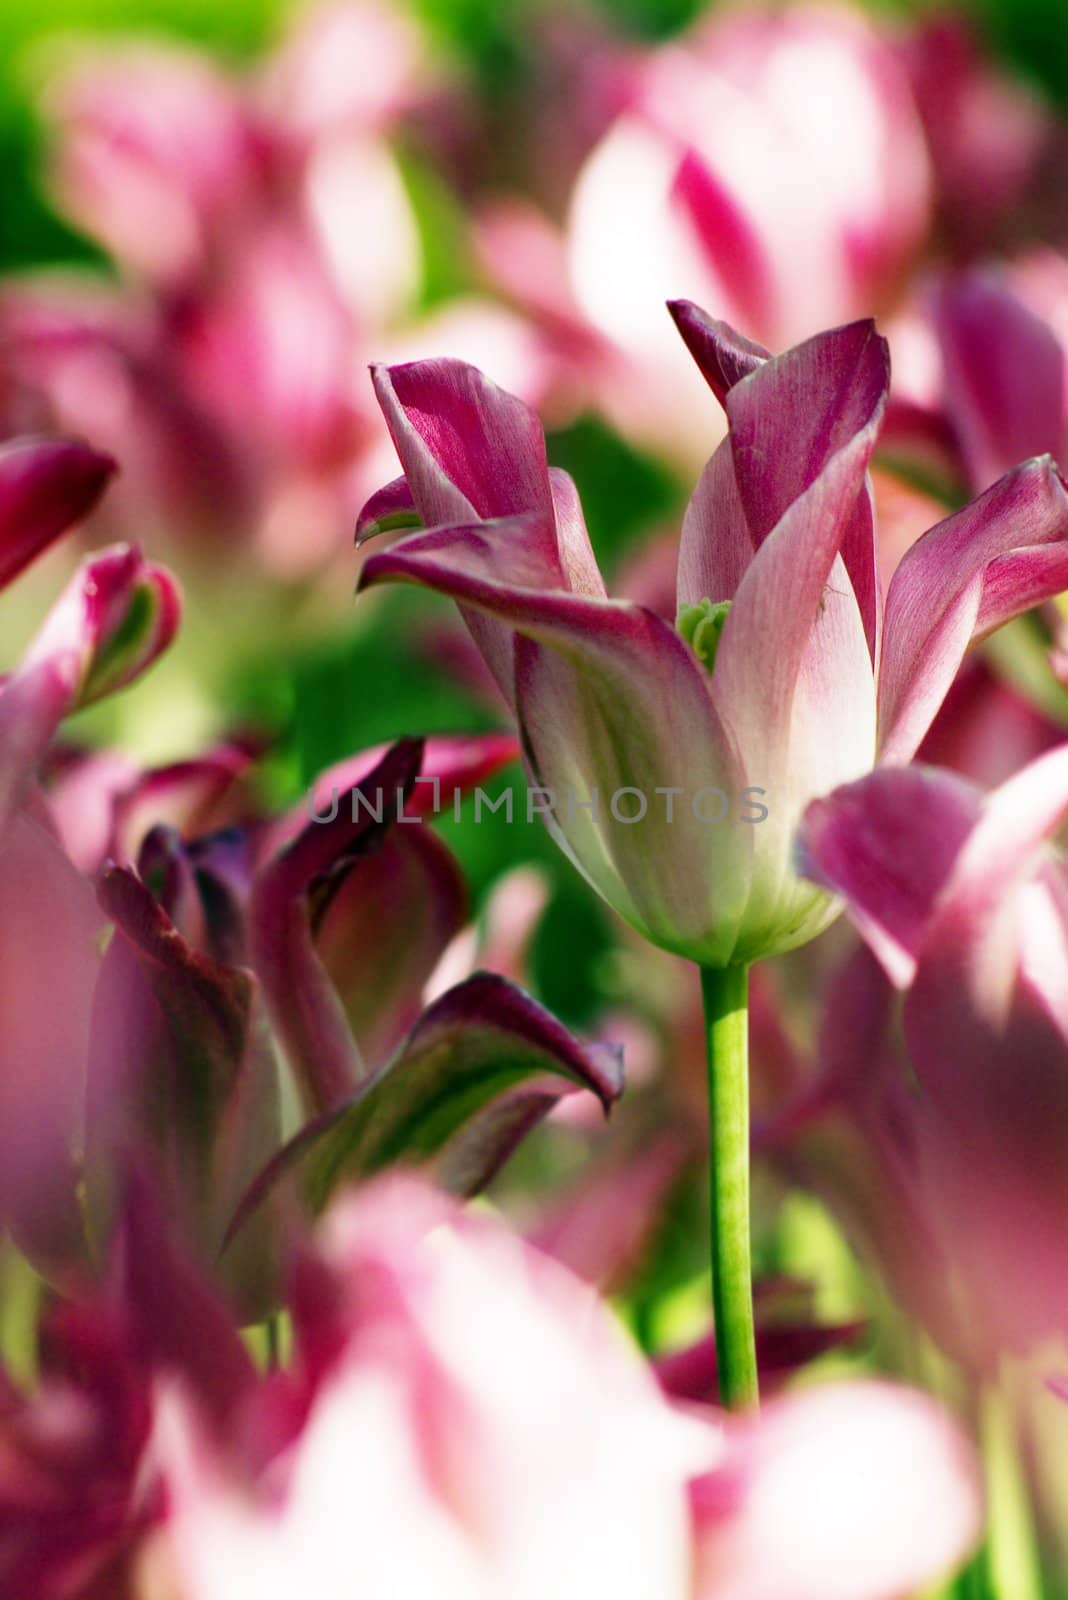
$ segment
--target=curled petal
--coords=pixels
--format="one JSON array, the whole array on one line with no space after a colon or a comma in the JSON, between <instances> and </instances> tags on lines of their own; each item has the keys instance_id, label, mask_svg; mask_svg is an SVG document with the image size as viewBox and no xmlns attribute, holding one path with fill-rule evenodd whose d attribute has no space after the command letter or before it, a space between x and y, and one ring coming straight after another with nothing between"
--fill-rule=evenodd
<instances>
[{"instance_id":1,"label":"curled petal","mask_svg":"<svg viewBox=\"0 0 1068 1600\"><path fill-rule=\"evenodd\" d=\"M86 562L50 614L21 665L28 669L48 661L67 672L71 686L71 710L79 709L129 684L144 672L171 643L180 619L180 594L175 580L165 568L146 563L137 548L118 545Z\"/></svg>"},{"instance_id":2,"label":"curled petal","mask_svg":"<svg viewBox=\"0 0 1068 1600\"><path fill-rule=\"evenodd\" d=\"M375 1063L386 1059L418 1017L423 991L447 946L463 927L467 911L467 889L454 856L427 826L396 826L343 882L316 926L315 939L318 955L343 1004L351 1031L365 1060Z\"/></svg>"},{"instance_id":3,"label":"curled petal","mask_svg":"<svg viewBox=\"0 0 1068 1600\"><path fill-rule=\"evenodd\" d=\"M543 430L535 412L466 363L445 359L372 369L375 389L404 469L412 499L425 526L468 520L472 514L484 519L540 510L551 528L553 512Z\"/></svg>"},{"instance_id":4,"label":"curled petal","mask_svg":"<svg viewBox=\"0 0 1068 1600\"><path fill-rule=\"evenodd\" d=\"M374 493L363 506L358 516L356 528L356 541L358 545L382 533L419 527L421 521L406 477L402 474Z\"/></svg>"}]
</instances>

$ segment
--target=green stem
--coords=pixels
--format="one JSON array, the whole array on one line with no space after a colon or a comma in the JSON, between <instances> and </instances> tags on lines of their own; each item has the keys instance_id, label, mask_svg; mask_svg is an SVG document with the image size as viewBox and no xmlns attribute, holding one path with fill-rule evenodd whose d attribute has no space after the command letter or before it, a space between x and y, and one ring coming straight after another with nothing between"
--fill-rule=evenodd
<instances>
[{"instance_id":1,"label":"green stem","mask_svg":"<svg viewBox=\"0 0 1068 1600\"><path fill-rule=\"evenodd\" d=\"M710 1122L711 1258L719 1391L723 1406L737 1410L759 1403L754 1330L750 1246L747 968L739 966L722 969L701 968L701 976L706 1028Z\"/></svg>"}]
</instances>

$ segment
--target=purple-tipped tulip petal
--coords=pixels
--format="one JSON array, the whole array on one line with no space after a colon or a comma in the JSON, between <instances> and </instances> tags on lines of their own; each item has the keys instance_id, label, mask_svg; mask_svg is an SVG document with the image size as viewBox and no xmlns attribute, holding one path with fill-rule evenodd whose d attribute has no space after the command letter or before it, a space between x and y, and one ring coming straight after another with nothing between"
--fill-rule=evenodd
<instances>
[{"instance_id":1,"label":"purple-tipped tulip petal","mask_svg":"<svg viewBox=\"0 0 1068 1600\"><path fill-rule=\"evenodd\" d=\"M0 590L6 586L65 530L85 517L94 507L115 470L114 460L79 442L58 439L28 438L12 440L0 447Z\"/></svg>"}]
</instances>

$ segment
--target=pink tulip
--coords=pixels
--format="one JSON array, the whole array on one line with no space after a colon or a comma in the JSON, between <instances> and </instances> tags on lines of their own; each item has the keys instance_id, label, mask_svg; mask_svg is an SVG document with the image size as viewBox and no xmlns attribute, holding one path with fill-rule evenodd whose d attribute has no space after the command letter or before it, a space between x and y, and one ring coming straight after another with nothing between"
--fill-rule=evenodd
<instances>
[{"instance_id":1,"label":"pink tulip","mask_svg":"<svg viewBox=\"0 0 1068 1600\"><path fill-rule=\"evenodd\" d=\"M926 238L931 210L930 175L923 130L895 44L855 11L816 4L788 9L734 8L659 48L633 69L625 107L589 156L574 187L563 240L552 246L552 230L515 207L490 214L486 246L494 276L537 318L576 376L590 386L616 426L689 463L706 455L717 425L702 412L700 391L673 349L659 309L666 298L689 297L777 352L837 323L884 310Z\"/></svg>"},{"instance_id":2,"label":"pink tulip","mask_svg":"<svg viewBox=\"0 0 1068 1600\"><path fill-rule=\"evenodd\" d=\"M653 942L712 966L744 962L807 942L835 917L834 902L799 879L792 865L792 834L807 801L881 761L907 762L922 739L970 642L1063 585L1068 577L1068 497L1050 461L1030 461L920 540L900 564L883 604L876 573L872 510L865 476L889 384L886 349L869 322L826 333L776 359L685 303L674 313L698 366L724 404L731 430L703 473L683 524L678 579L679 633L638 603L607 600L588 542L574 485L547 465L542 432L532 412L470 368L447 360L376 371L376 386L406 475L364 512L363 531L414 509L428 529L367 560L363 585L399 578L455 597L518 720L530 777L551 800L550 830L589 880L628 921Z\"/></svg>"},{"instance_id":3,"label":"pink tulip","mask_svg":"<svg viewBox=\"0 0 1068 1600\"><path fill-rule=\"evenodd\" d=\"M1068 1325L1068 1283L1063 1266L1063 1236L1068 1204L1062 1131L1068 1114L1068 932L1065 921L1065 861L1046 846L1068 809L1068 748L1062 745L1035 761L988 797L950 774L920 768L881 772L810 806L800 834L809 872L846 897L850 915L893 982L906 991L903 1015L908 1054L923 1094L911 1110L923 1207L941 1237L960 1292L966 1339L981 1360L1006 1344L1020 1348Z\"/></svg>"},{"instance_id":4,"label":"pink tulip","mask_svg":"<svg viewBox=\"0 0 1068 1600\"><path fill-rule=\"evenodd\" d=\"M770 1404L758 1419L725 1427L713 1413L682 1413L667 1402L592 1292L489 1218L456 1214L411 1180L394 1180L337 1206L296 1280L294 1384L299 1395L273 1411L285 1419L286 1450L264 1466L240 1448L223 1451L186 1397L173 1385L161 1397L152 1449L167 1508L146 1563L180 1600L287 1596L300 1589L330 1600L360 1586L405 1600L428 1592L471 1600L599 1593L669 1600L776 1600L785 1593L842 1600L889 1600L942 1573L964 1554L977 1533L977 1495L970 1453L954 1427L925 1398L879 1384L837 1386ZM245 1421L238 1440L265 1437Z\"/></svg>"}]
</instances>

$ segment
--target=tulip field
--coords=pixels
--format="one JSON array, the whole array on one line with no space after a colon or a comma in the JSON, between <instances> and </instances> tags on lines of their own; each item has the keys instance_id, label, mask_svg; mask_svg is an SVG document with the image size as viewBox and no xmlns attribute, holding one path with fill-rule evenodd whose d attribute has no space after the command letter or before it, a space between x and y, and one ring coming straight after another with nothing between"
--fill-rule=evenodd
<instances>
[{"instance_id":1,"label":"tulip field","mask_svg":"<svg viewBox=\"0 0 1068 1600\"><path fill-rule=\"evenodd\" d=\"M1 1600L1068 1600L1068 3L1064 0L163 0L9 0L0 18L0 1537Z\"/></svg>"}]
</instances>

